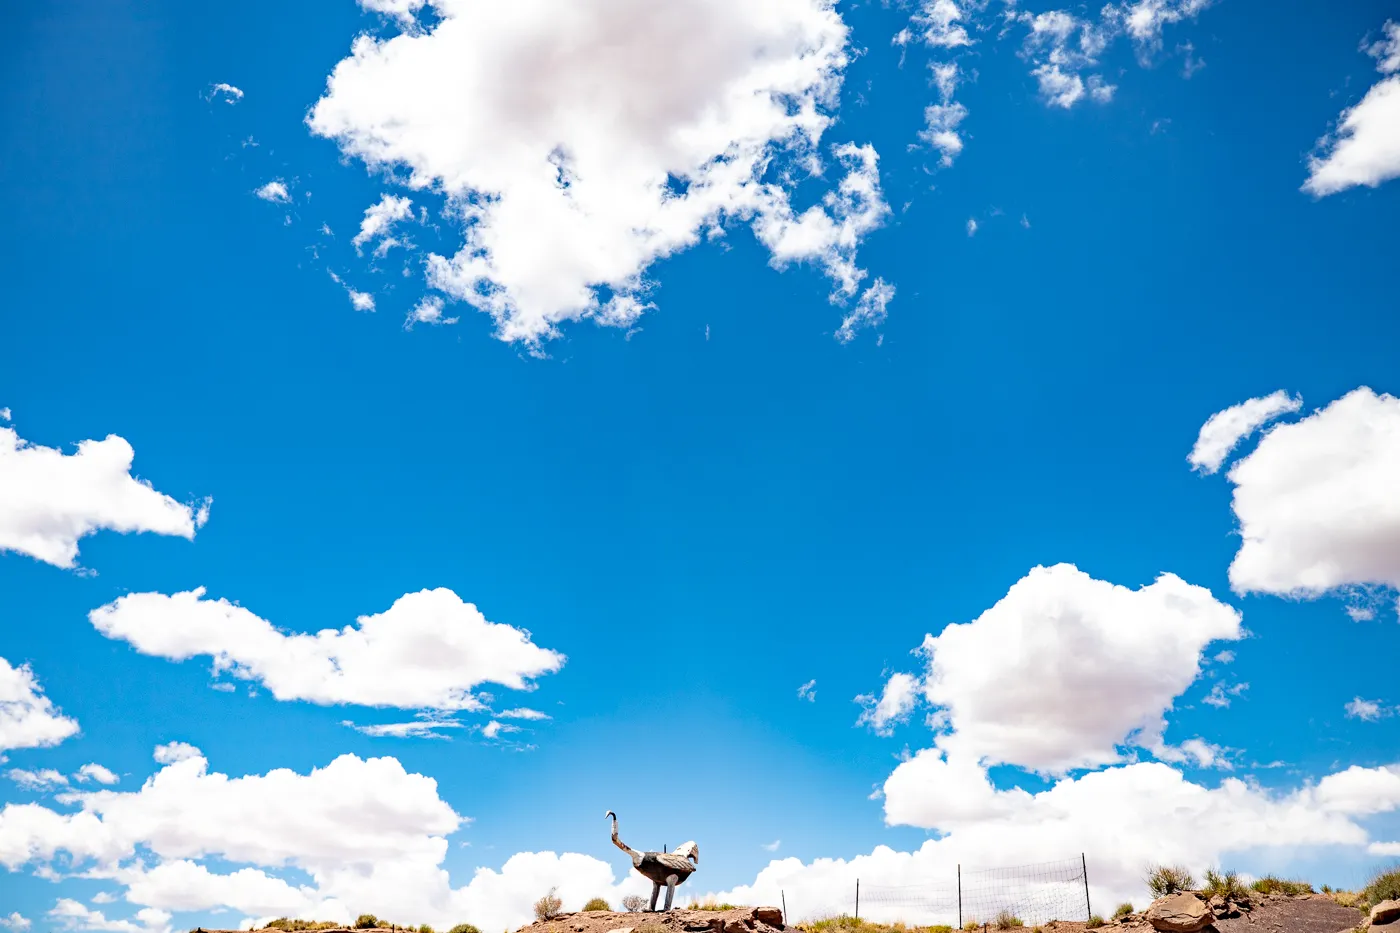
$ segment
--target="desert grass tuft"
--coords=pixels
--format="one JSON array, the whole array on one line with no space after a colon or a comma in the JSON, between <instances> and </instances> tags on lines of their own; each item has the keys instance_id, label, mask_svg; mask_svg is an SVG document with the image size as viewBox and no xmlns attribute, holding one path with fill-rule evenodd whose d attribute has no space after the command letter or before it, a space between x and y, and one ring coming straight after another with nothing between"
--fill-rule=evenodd
<instances>
[{"instance_id":1,"label":"desert grass tuft","mask_svg":"<svg viewBox=\"0 0 1400 933\"><path fill-rule=\"evenodd\" d=\"M1213 869L1208 869L1205 875L1205 882L1200 891L1209 897L1220 897L1225 899L1238 901L1247 899L1249 891L1240 880L1238 873L1234 871L1217 872Z\"/></svg>"},{"instance_id":2,"label":"desert grass tuft","mask_svg":"<svg viewBox=\"0 0 1400 933\"><path fill-rule=\"evenodd\" d=\"M1195 889L1195 880L1188 869L1183 866L1154 865L1150 868L1145 879L1149 890L1155 899L1184 891L1189 891Z\"/></svg>"},{"instance_id":3,"label":"desert grass tuft","mask_svg":"<svg viewBox=\"0 0 1400 933\"><path fill-rule=\"evenodd\" d=\"M1282 894L1292 896L1313 893L1313 886L1307 882L1283 879L1273 875L1266 875L1253 882L1250 886L1253 891L1262 894Z\"/></svg>"},{"instance_id":4,"label":"desert grass tuft","mask_svg":"<svg viewBox=\"0 0 1400 933\"><path fill-rule=\"evenodd\" d=\"M1120 920L1135 913L1134 905L1130 902L1123 902L1114 910L1113 919Z\"/></svg>"}]
</instances>

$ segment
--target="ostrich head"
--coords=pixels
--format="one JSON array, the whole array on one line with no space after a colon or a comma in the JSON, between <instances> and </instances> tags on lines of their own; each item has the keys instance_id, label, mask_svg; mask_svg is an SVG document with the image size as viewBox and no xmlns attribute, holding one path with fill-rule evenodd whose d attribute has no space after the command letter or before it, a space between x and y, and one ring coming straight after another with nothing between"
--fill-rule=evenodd
<instances>
[{"instance_id":1,"label":"ostrich head","mask_svg":"<svg viewBox=\"0 0 1400 933\"><path fill-rule=\"evenodd\" d=\"M695 842L689 841L679 846L674 850L674 854L690 859L698 867L698 847Z\"/></svg>"}]
</instances>

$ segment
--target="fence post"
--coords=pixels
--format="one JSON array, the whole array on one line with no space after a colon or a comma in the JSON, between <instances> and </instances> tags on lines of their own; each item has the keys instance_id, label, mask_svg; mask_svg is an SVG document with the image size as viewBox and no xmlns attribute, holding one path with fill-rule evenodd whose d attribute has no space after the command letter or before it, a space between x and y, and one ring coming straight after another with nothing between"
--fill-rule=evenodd
<instances>
[{"instance_id":1,"label":"fence post","mask_svg":"<svg viewBox=\"0 0 1400 933\"><path fill-rule=\"evenodd\" d=\"M785 897L785 890L780 890L780 894L782 902L783 916L783 922L785 926L790 922L787 911Z\"/></svg>"},{"instance_id":2,"label":"fence post","mask_svg":"<svg viewBox=\"0 0 1400 933\"><path fill-rule=\"evenodd\" d=\"M1092 920L1092 912L1090 900L1088 879L1087 878L1087 861L1084 853L1081 853L1081 865L1085 891L1086 907L1086 922Z\"/></svg>"},{"instance_id":3,"label":"fence post","mask_svg":"<svg viewBox=\"0 0 1400 933\"><path fill-rule=\"evenodd\" d=\"M960 862L957 867L957 891L958 913L958 927L960 931L963 927L962 908L961 873Z\"/></svg>"},{"instance_id":4,"label":"fence post","mask_svg":"<svg viewBox=\"0 0 1400 933\"><path fill-rule=\"evenodd\" d=\"M856 882L855 919L859 920L860 887L860 882L857 877Z\"/></svg>"}]
</instances>

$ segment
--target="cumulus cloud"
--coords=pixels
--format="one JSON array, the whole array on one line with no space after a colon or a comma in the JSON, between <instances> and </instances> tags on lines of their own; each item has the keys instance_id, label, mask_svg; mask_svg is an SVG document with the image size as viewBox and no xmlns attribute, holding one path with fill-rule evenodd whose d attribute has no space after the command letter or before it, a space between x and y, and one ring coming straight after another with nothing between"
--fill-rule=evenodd
<instances>
[{"instance_id":1,"label":"cumulus cloud","mask_svg":"<svg viewBox=\"0 0 1400 933\"><path fill-rule=\"evenodd\" d=\"M43 692L41 686L28 665L14 666L0 656L0 753L14 749L52 746L77 733L79 728L77 721L63 715Z\"/></svg>"},{"instance_id":2,"label":"cumulus cloud","mask_svg":"<svg viewBox=\"0 0 1400 933\"><path fill-rule=\"evenodd\" d=\"M925 128L919 134L921 139L940 152L941 156L940 162L943 167L950 167L955 157L962 152L964 143L957 129L969 113L965 106L953 99L960 74L959 65L950 62L933 65L934 83L939 92L939 101L926 107L924 112Z\"/></svg>"},{"instance_id":3,"label":"cumulus cloud","mask_svg":"<svg viewBox=\"0 0 1400 933\"><path fill-rule=\"evenodd\" d=\"M935 745L904 757L879 789L887 824L921 827L937 836L905 853L882 846L854 859L774 860L749 884L716 895L733 903L767 903L784 895L796 918L834 915L843 909L857 878L878 877L884 885L919 885L927 894L922 905L870 903L871 919L926 924L955 922L957 870L1006 865L1008 851L1021 863L1052 862L1082 851L1090 854L1091 897L1095 903L1144 902L1143 864L1180 862L1197 871L1227 863L1236 853L1270 851L1291 855L1311 847L1374 847L1361 820L1400 809L1400 765L1372 768L1351 767L1291 789L1264 789L1254 781L1226 777L1214 786L1185 777L1182 768L1231 770L1231 751L1198 737L1170 746L1162 738L1164 712L1198 677L1202 656L1213 641L1241 637L1239 614L1203 590L1168 574L1136 591L1093 579L1069 565L1035 569L974 622L951 625L925 640L924 692ZM1038 892L1035 904L996 900L1004 889L979 906L992 913L1004 906L1038 922L1083 900L1053 904L1054 891ZM1005 764L1044 773L1091 767L1087 773L1060 777L1048 788L1027 792L1005 768L994 783L989 769ZM1117 751L1120 744L1139 744L1162 760L1137 762ZM936 891L940 882L948 896L940 906ZM905 674L893 692L902 696Z\"/></svg>"},{"instance_id":4,"label":"cumulus cloud","mask_svg":"<svg viewBox=\"0 0 1400 933\"><path fill-rule=\"evenodd\" d=\"M844 318L835 335L838 342L849 343L860 330L877 327L883 323L887 316L887 306L894 299L896 289L878 277L861 297L853 311Z\"/></svg>"},{"instance_id":5,"label":"cumulus cloud","mask_svg":"<svg viewBox=\"0 0 1400 933\"><path fill-rule=\"evenodd\" d=\"M409 329L415 324L421 323L431 325L449 325L457 323L459 319L455 316L449 317L444 315L445 300L440 296L430 295L423 298L411 309L406 318L405 327Z\"/></svg>"},{"instance_id":6,"label":"cumulus cloud","mask_svg":"<svg viewBox=\"0 0 1400 933\"><path fill-rule=\"evenodd\" d=\"M879 697L864 695L856 697L856 701L867 707L857 721L857 725L867 725L878 734L887 736L891 734L895 725L904 722L917 704L920 687L919 679L909 674L900 672L892 675L886 683Z\"/></svg>"},{"instance_id":7,"label":"cumulus cloud","mask_svg":"<svg viewBox=\"0 0 1400 933\"><path fill-rule=\"evenodd\" d=\"M211 100L218 98L230 105L238 103L244 96L244 91L237 87L227 83L220 82L212 85L205 99Z\"/></svg>"},{"instance_id":8,"label":"cumulus cloud","mask_svg":"<svg viewBox=\"0 0 1400 933\"><path fill-rule=\"evenodd\" d=\"M1233 504L1242 543L1229 569L1230 585L1238 592L1268 593L1309 598L1343 587L1371 584L1400 587L1400 500L1393 493L1394 477L1400 474L1400 399L1362 387L1297 422L1277 425L1263 437L1253 452L1234 465L1226 476L1234 486Z\"/></svg>"},{"instance_id":9,"label":"cumulus cloud","mask_svg":"<svg viewBox=\"0 0 1400 933\"><path fill-rule=\"evenodd\" d=\"M1303 403L1301 396L1291 397L1282 389L1267 396L1254 398L1227 408L1210 416L1201 428L1196 442L1187 459L1194 469L1204 474L1215 474L1238 444L1266 424L1284 415L1299 411Z\"/></svg>"},{"instance_id":10,"label":"cumulus cloud","mask_svg":"<svg viewBox=\"0 0 1400 933\"><path fill-rule=\"evenodd\" d=\"M480 709L483 705L470 691L486 681L519 690L531 689L533 678L559 670L565 659L561 654L535 645L526 631L487 620L476 607L446 588L402 595L385 613L359 617L354 625L307 634L286 634L245 608L223 599L207 599L203 588L175 594L143 593L127 595L90 613L90 621L106 637L127 641L141 653L179 661L198 656L211 656L215 673L263 684L278 700L304 700L316 703L442 710Z\"/></svg>"},{"instance_id":11,"label":"cumulus cloud","mask_svg":"<svg viewBox=\"0 0 1400 933\"><path fill-rule=\"evenodd\" d=\"M838 298L854 298L865 274L853 260L858 242L886 216L872 148L847 145L832 150L845 174L821 204L799 212L790 199L800 180L825 170L819 157L847 63L847 27L833 6L821 0L680 0L660 5L639 0L588 0L561 8L544 0L498 5L452 0L430 0L435 18L387 39L362 34L334 70L308 124L375 171L391 172L415 189L442 192L465 240L456 255L429 258L429 285L492 316L502 339L536 344L557 334L561 323L582 318L629 327L644 308L645 274L653 262L719 234L730 221L753 222L777 265L800 259L817 264L835 279ZM423 8L410 0L373 0L365 6L405 19Z\"/></svg>"},{"instance_id":12,"label":"cumulus cloud","mask_svg":"<svg viewBox=\"0 0 1400 933\"><path fill-rule=\"evenodd\" d=\"M24 933L30 929L32 925L32 921L15 911L6 916L0 916L0 925L16 933Z\"/></svg>"},{"instance_id":13,"label":"cumulus cloud","mask_svg":"<svg viewBox=\"0 0 1400 933\"><path fill-rule=\"evenodd\" d=\"M918 885L927 891L942 882L950 894L944 907L867 904L871 920L955 923L957 901L951 896L958 866L993 867L1006 864L1008 851L1023 863L1051 862L1081 851L1091 853L1089 878L1093 903L1148 900L1140 867L1161 861L1180 862L1200 873L1246 851L1273 850L1286 854L1302 847L1349 846L1363 853L1370 840L1356 818L1368 814L1393 811L1400 803L1400 767L1348 770L1287 792L1268 791L1244 780L1227 777L1214 787L1187 780L1178 769L1159 762L1135 763L1063 779L1039 793L994 788L983 769L969 763L952 764L938 749L928 749L899 765L884 785L887 822L934 829L942 835L907 853L882 846L853 859L774 860L751 883L717 895L732 903L772 903L784 894L797 919L837 914L844 908L856 879L880 878L884 885Z\"/></svg>"},{"instance_id":14,"label":"cumulus cloud","mask_svg":"<svg viewBox=\"0 0 1400 933\"><path fill-rule=\"evenodd\" d=\"M1346 715L1350 718L1355 718L1370 722L1377 721L1382 718L1391 715L1393 711L1383 706L1379 701L1367 700L1357 696L1345 705Z\"/></svg>"},{"instance_id":15,"label":"cumulus cloud","mask_svg":"<svg viewBox=\"0 0 1400 933\"><path fill-rule=\"evenodd\" d=\"M154 533L191 539L207 519L210 500L186 505L153 489L150 483L131 476L134 450L126 440L113 434L101 441L83 440L73 454L23 441L12 427L0 426L0 552L14 551L62 568L74 568L80 539L101 530Z\"/></svg>"},{"instance_id":16,"label":"cumulus cloud","mask_svg":"<svg viewBox=\"0 0 1400 933\"><path fill-rule=\"evenodd\" d=\"M291 199L289 191L285 183L280 179L274 179L254 190L254 194L261 199L274 203L289 203Z\"/></svg>"},{"instance_id":17,"label":"cumulus cloud","mask_svg":"<svg viewBox=\"0 0 1400 933\"><path fill-rule=\"evenodd\" d=\"M88 931L105 931L109 933L156 933L169 930L170 913L149 907L138 912L135 920L109 919L100 911L88 907L70 898L61 898L47 914L60 929Z\"/></svg>"},{"instance_id":18,"label":"cumulus cloud","mask_svg":"<svg viewBox=\"0 0 1400 933\"><path fill-rule=\"evenodd\" d=\"M927 660L922 697L932 708L938 748L967 760L1009 764L1049 773L1116 763L1122 758L1117 746L1127 743L1150 750L1163 750L1164 714L1199 674L1204 650L1215 641L1241 638L1240 614L1204 590L1168 573L1136 591L1092 578L1070 564L1036 568L1011 587L1002 599L972 622L946 626L939 635L927 635L920 650Z\"/></svg>"},{"instance_id":19,"label":"cumulus cloud","mask_svg":"<svg viewBox=\"0 0 1400 933\"><path fill-rule=\"evenodd\" d=\"M1231 705L1232 699L1239 696L1249 687L1249 683L1238 683L1228 686L1222 682L1217 682L1203 700L1207 704L1219 708L1227 708Z\"/></svg>"},{"instance_id":20,"label":"cumulus cloud","mask_svg":"<svg viewBox=\"0 0 1400 933\"><path fill-rule=\"evenodd\" d=\"M81 767L76 776L80 782L95 781L100 784L111 785L119 782L119 776L99 763L88 763Z\"/></svg>"},{"instance_id":21,"label":"cumulus cloud","mask_svg":"<svg viewBox=\"0 0 1400 933\"><path fill-rule=\"evenodd\" d=\"M57 787L68 785L68 780L65 775L54 769L44 769L37 771L33 771L21 769L11 769L7 774L8 778L23 789L37 791L51 790Z\"/></svg>"},{"instance_id":22,"label":"cumulus cloud","mask_svg":"<svg viewBox=\"0 0 1400 933\"><path fill-rule=\"evenodd\" d=\"M1381 40L1362 48L1377 61L1377 71L1390 76L1375 83L1358 104L1343 111L1333 132L1319 140L1315 152L1309 159L1309 176L1301 189L1318 197L1327 196L1357 185L1373 187L1400 175L1400 73L1400 22L1386 21Z\"/></svg>"},{"instance_id":23,"label":"cumulus cloud","mask_svg":"<svg viewBox=\"0 0 1400 933\"><path fill-rule=\"evenodd\" d=\"M412 201L408 198L384 194L379 201L365 210L359 231L352 240L357 252L361 252L366 244L378 239L383 243L397 245L399 241L388 239L395 224L412 217ZM376 255L383 255L377 248Z\"/></svg>"},{"instance_id":24,"label":"cumulus cloud","mask_svg":"<svg viewBox=\"0 0 1400 933\"><path fill-rule=\"evenodd\" d=\"M514 928L527 921L540 892L556 886L566 905L577 906L596 894L613 899L648 888L644 879L628 877L619 885L609 863L578 854L519 853L498 868L480 867L465 886L453 887L441 864L447 853L447 838L467 821L438 796L436 781L407 771L393 758L362 759L347 754L305 774L283 769L239 777L214 772L198 753L166 764L134 792L100 791L70 795L73 813L30 804L9 804L0 811L0 865L44 871L59 859L90 877L119 883L125 902L142 907L133 920L110 920L81 905L62 905L55 918L83 928L145 933L168 922L172 912L230 909L250 918L287 915L347 921L366 910L407 922L447 926L466 917L488 929ZM300 873L294 881L280 875L286 868Z\"/></svg>"},{"instance_id":25,"label":"cumulus cloud","mask_svg":"<svg viewBox=\"0 0 1400 933\"><path fill-rule=\"evenodd\" d=\"M1136 46L1140 57L1145 61L1150 61L1151 56L1161 50L1164 27L1196 16L1211 4L1214 0L1139 0L1135 3L1122 3L1116 8L1109 7L1111 18L1120 22Z\"/></svg>"},{"instance_id":26,"label":"cumulus cloud","mask_svg":"<svg viewBox=\"0 0 1400 933\"><path fill-rule=\"evenodd\" d=\"M816 696L816 687L817 681L813 679L801 685L798 689L797 694L798 698L810 702L815 702Z\"/></svg>"}]
</instances>

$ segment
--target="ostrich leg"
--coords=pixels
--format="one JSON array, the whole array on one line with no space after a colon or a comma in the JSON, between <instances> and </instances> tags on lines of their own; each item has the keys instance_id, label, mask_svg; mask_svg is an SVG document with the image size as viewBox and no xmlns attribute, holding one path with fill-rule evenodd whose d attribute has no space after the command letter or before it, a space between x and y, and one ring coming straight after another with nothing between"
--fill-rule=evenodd
<instances>
[{"instance_id":1,"label":"ostrich leg","mask_svg":"<svg viewBox=\"0 0 1400 933\"><path fill-rule=\"evenodd\" d=\"M657 908L657 902L661 888L660 882L653 881L653 891L650 902L650 911L655 912Z\"/></svg>"},{"instance_id":2,"label":"ostrich leg","mask_svg":"<svg viewBox=\"0 0 1400 933\"><path fill-rule=\"evenodd\" d=\"M677 875L673 874L667 877L667 892L665 902L665 910L669 912L672 908L672 903L676 887L680 878Z\"/></svg>"}]
</instances>

